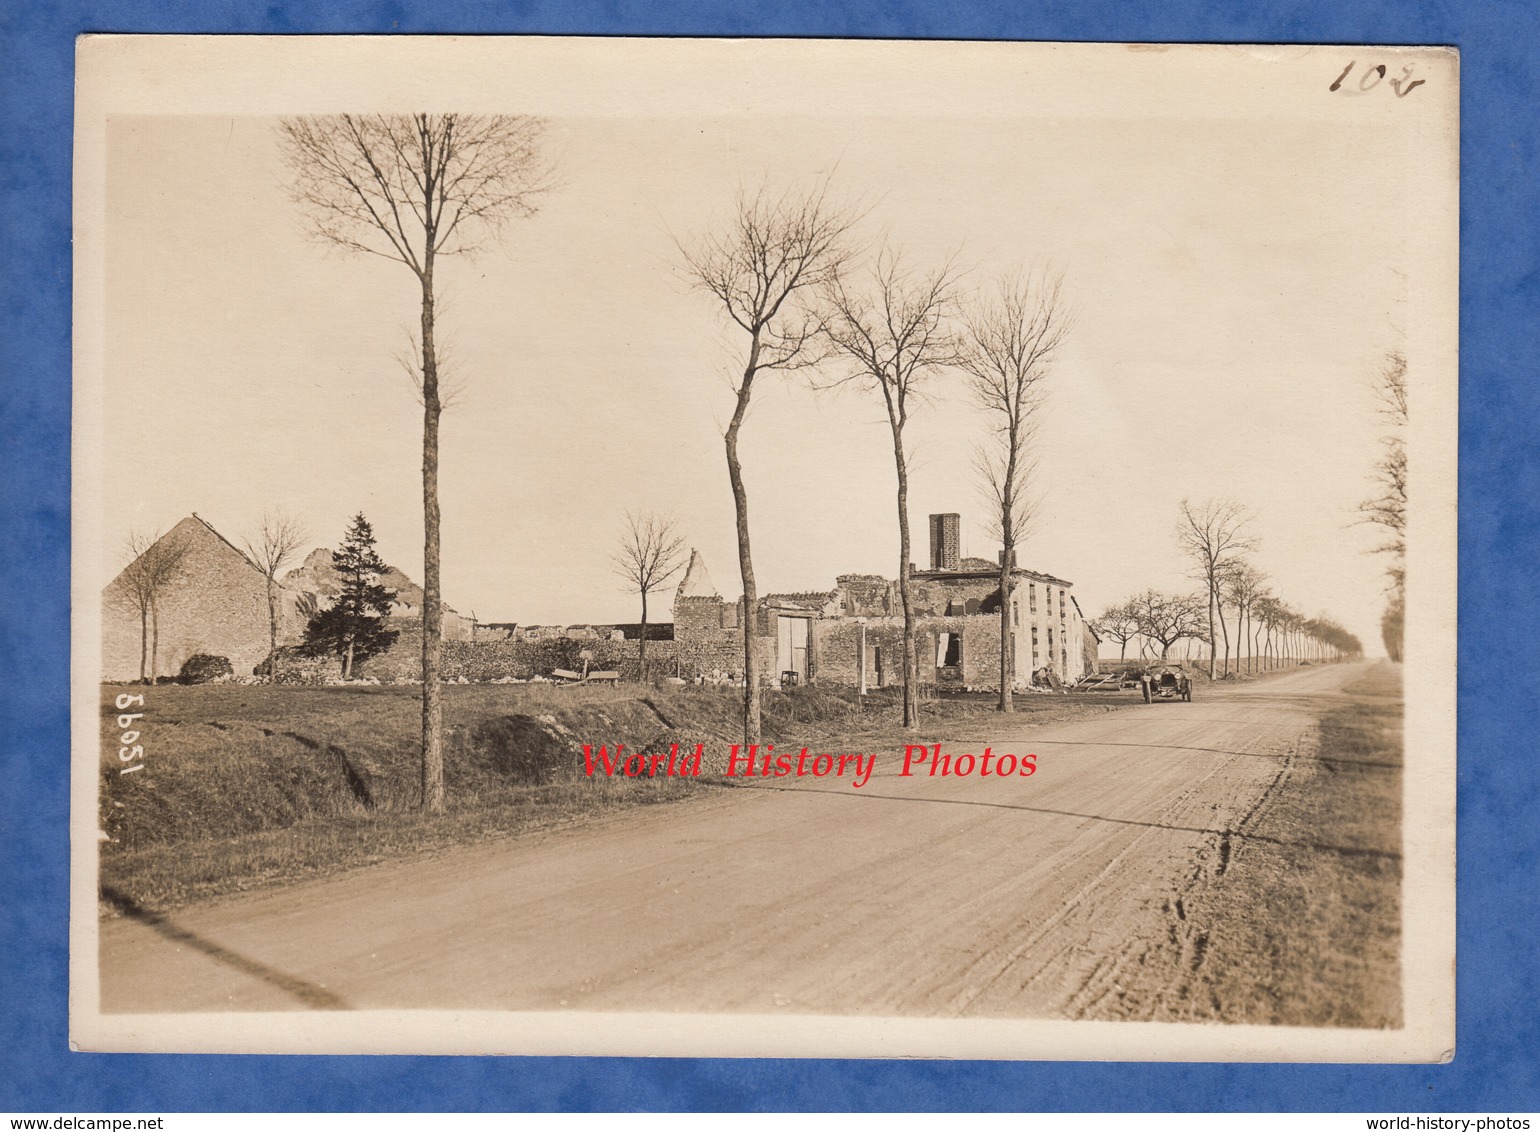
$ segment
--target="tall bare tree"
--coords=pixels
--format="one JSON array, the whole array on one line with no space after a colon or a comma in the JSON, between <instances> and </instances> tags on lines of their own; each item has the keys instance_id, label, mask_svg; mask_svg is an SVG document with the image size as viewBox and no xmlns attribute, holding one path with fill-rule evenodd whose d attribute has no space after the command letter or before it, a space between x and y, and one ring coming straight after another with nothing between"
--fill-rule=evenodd
<instances>
[{"instance_id":1,"label":"tall bare tree","mask_svg":"<svg viewBox=\"0 0 1540 1132\"><path fill-rule=\"evenodd\" d=\"M160 601L166 589L181 571L190 549L184 541L173 533L164 534L136 531L129 534L124 549L125 566L119 577L117 599L138 614L141 624L140 682L158 683L158 637Z\"/></svg>"},{"instance_id":2,"label":"tall bare tree","mask_svg":"<svg viewBox=\"0 0 1540 1132\"><path fill-rule=\"evenodd\" d=\"M741 369L732 380L735 406L723 439L735 508L739 564L743 590L744 682L743 730L745 745L758 744L761 726L759 643L755 632L758 596L752 563L747 498L737 444L756 381L762 373L802 369L821 360L818 316L803 299L837 279L853 252L849 237L857 212L831 201L827 179L806 190L788 189L776 194L765 185L740 191L732 215L716 230L678 248L688 281L717 300L730 323L748 336Z\"/></svg>"},{"instance_id":3,"label":"tall bare tree","mask_svg":"<svg viewBox=\"0 0 1540 1132\"><path fill-rule=\"evenodd\" d=\"M1262 593L1266 575L1252 564L1237 560L1226 573L1223 591L1235 612L1236 626L1236 670L1240 671L1242 660L1241 653L1242 645L1246 645L1245 669L1248 673L1252 671L1252 651L1250 647L1251 635L1248 631L1254 605Z\"/></svg>"},{"instance_id":4,"label":"tall bare tree","mask_svg":"<svg viewBox=\"0 0 1540 1132\"><path fill-rule=\"evenodd\" d=\"M967 376L975 402L990 418L991 441L979 451L978 470L992 509L990 527L1000 544L1000 656L998 709L1011 712L1015 653L1012 643L1012 595L1017 544L1023 539L1035 508L1028 492L1035 465L1031 452L1042 384L1072 324L1073 316L1062 296L1062 276L1041 272L1002 279L994 295L975 298L964 315L959 362Z\"/></svg>"},{"instance_id":5,"label":"tall bare tree","mask_svg":"<svg viewBox=\"0 0 1540 1132\"><path fill-rule=\"evenodd\" d=\"M626 511L626 524L612 559L614 570L626 582L627 592L639 593L641 601L641 635L639 645L639 668L643 681L647 677L646 656L648 617L648 595L666 585L685 565L685 539L676 532L677 521L671 516L660 516L650 512L633 513Z\"/></svg>"},{"instance_id":6,"label":"tall bare tree","mask_svg":"<svg viewBox=\"0 0 1540 1132\"><path fill-rule=\"evenodd\" d=\"M270 631L270 647L267 660L268 679L274 677L273 667L278 645L278 573L293 559L309 536L298 520L276 507L263 511L256 530L242 539L244 550L265 577Z\"/></svg>"},{"instance_id":7,"label":"tall bare tree","mask_svg":"<svg viewBox=\"0 0 1540 1132\"><path fill-rule=\"evenodd\" d=\"M1385 429L1381 437L1381 456L1373 468L1377 494L1359 505L1360 521L1379 526L1387 539L1374 552L1387 555L1388 601L1382 624L1382 634L1387 652L1394 660L1401 660L1403 647L1405 592L1405 529L1408 500L1408 473L1406 435L1409 422L1409 395L1406 357L1397 350L1388 355L1375 383L1378 413Z\"/></svg>"},{"instance_id":8,"label":"tall bare tree","mask_svg":"<svg viewBox=\"0 0 1540 1132\"><path fill-rule=\"evenodd\" d=\"M424 573L423 577L421 801L425 809L442 810L444 802L441 681L442 619L438 478L441 395L435 320L438 258L474 252L510 219L531 216L553 179L541 149L543 122L533 117L417 113L406 115L343 115L284 119L279 128L280 149L293 177L293 196L305 213L311 235L323 243L400 262L414 274L420 294L420 337L414 345L421 372L418 390L423 412Z\"/></svg>"},{"instance_id":9,"label":"tall bare tree","mask_svg":"<svg viewBox=\"0 0 1540 1132\"><path fill-rule=\"evenodd\" d=\"M903 434L914 405L923 398L925 384L939 372L958 363L958 348L946 324L953 307L958 272L951 261L925 273L906 269L899 254L885 245L877 254L864 280L854 286L841 276L825 287L826 333L837 354L847 363L847 373L826 384L849 384L882 396L890 428L897 479L897 511L900 539L899 588L903 619L903 726L918 727L918 674L914 639L915 621L910 585L911 539L908 511L908 457Z\"/></svg>"},{"instance_id":10,"label":"tall bare tree","mask_svg":"<svg viewBox=\"0 0 1540 1132\"><path fill-rule=\"evenodd\" d=\"M1275 595L1264 591L1257 597L1253 607L1253 615L1260 628L1260 649L1263 669L1268 670L1278 666L1279 658L1275 652L1276 639L1275 634L1282 624L1284 607L1282 603Z\"/></svg>"},{"instance_id":11,"label":"tall bare tree","mask_svg":"<svg viewBox=\"0 0 1540 1132\"><path fill-rule=\"evenodd\" d=\"M1208 602L1209 678L1215 679L1217 630L1223 632L1228 643L1228 628L1215 621L1223 583L1230 565L1242 555L1256 548L1257 540L1244 532L1250 516L1240 504L1232 500L1213 500L1198 506L1185 499L1180 503L1181 521L1178 526L1178 543L1193 563L1196 577L1204 584Z\"/></svg>"},{"instance_id":12,"label":"tall bare tree","mask_svg":"<svg viewBox=\"0 0 1540 1132\"><path fill-rule=\"evenodd\" d=\"M1266 576L1262 574L1255 590L1251 595L1246 614L1248 659L1247 671L1263 671L1265 667L1263 648L1263 635L1268 602L1272 599L1271 590L1264 584Z\"/></svg>"}]
</instances>

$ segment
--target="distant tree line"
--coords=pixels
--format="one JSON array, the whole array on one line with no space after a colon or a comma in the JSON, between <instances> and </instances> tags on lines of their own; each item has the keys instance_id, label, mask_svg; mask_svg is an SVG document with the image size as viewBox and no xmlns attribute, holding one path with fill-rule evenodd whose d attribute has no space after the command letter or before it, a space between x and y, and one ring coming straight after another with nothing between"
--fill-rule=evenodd
<instances>
[{"instance_id":1,"label":"distant tree line","mask_svg":"<svg viewBox=\"0 0 1540 1132\"><path fill-rule=\"evenodd\" d=\"M1182 500L1176 539L1202 588L1198 593L1163 593L1150 589L1105 609L1093 623L1101 638L1120 643L1120 662L1126 661L1129 644L1139 642L1139 658L1170 659L1172 648L1185 641L1207 659L1210 679L1241 672L1252 673L1298 663L1345 660L1362 656L1362 641L1326 615L1307 617L1275 595L1267 585L1267 576L1247 558L1259 544L1247 531L1250 515L1234 500L1215 500L1200 504Z\"/></svg>"}]
</instances>

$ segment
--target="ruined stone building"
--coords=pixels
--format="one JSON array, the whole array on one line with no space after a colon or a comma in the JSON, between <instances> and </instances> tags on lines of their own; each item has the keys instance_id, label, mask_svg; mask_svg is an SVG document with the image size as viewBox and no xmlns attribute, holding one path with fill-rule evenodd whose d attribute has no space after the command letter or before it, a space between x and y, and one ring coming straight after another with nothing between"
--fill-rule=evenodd
<instances>
[{"instance_id":1,"label":"ruined stone building","mask_svg":"<svg viewBox=\"0 0 1540 1132\"><path fill-rule=\"evenodd\" d=\"M766 594L747 618L742 600L727 602L712 583L699 553L694 551L673 603L675 651L682 672L741 674L745 625L760 638L761 677L775 686L814 681L875 687L901 683L903 617L897 582L875 575L841 574L828 591ZM930 515L930 567L911 569L910 592L916 619L916 646L921 682L956 688L998 689L1000 646L999 563L960 555L960 517L956 514ZM1009 614L1016 686L1026 686L1038 672L1071 681L1096 666L1096 640L1072 594L1072 582L1017 566Z\"/></svg>"},{"instance_id":2,"label":"ruined stone building","mask_svg":"<svg viewBox=\"0 0 1540 1132\"><path fill-rule=\"evenodd\" d=\"M246 555L195 513L177 523L146 554L166 545L179 549L178 566L159 591L155 602L158 625L157 671L160 677L176 676L187 659L197 653L227 657L236 676L247 675L268 656L270 634L266 576ZM281 648L301 642L311 610L329 605L342 588L331 564L331 550L318 547L299 566L278 580L278 642ZM132 563L103 590L103 681L138 680L141 660L141 615L129 585ZM396 568L387 568L380 581L398 594L390 618L401 633L395 649L420 649L422 589ZM475 622L444 606L444 639L471 641Z\"/></svg>"},{"instance_id":3,"label":"ruined stone building","mask_svg":"<svg viewBox=\"0 0 1540 1132\"><path fill-rule=\"evenodd\" d=\"M332 564L332 552L330 548L319 547L311 551L299 566L285 574L282 580L291 589L313 595L320 605L327 606L342 592L343 583ZM420 627L424 597L423 589L397 567L387 565L376 580L395 595L389 615L398 630L409 636L414 634L420 651ZM461 615L445 603L442 607L442 636L444 640L472 640L476 634L474 618Z\"/></svg>"},{"instance_id":4,"label":"ruined stone building","mask_svg":"<svg viewBox=\"0 0 1540 1132\"><path fill-rule=\"evenodd\" d=\"M180 557L177 568L157 594L158 647L156 665L160 676L175 676L188 658L198 653L228 657L236 674L248 673L267 656L269 645L269 617L266 576L247 556L195 513L179 522L155 544L177 547ZM141 657L141 614L127 583L128 567L103 590L102 679L112 681L139 679ZM279 584L279 644L298 642L305 623L298 611L299 592Z\"/></svg>"}]
</instances>

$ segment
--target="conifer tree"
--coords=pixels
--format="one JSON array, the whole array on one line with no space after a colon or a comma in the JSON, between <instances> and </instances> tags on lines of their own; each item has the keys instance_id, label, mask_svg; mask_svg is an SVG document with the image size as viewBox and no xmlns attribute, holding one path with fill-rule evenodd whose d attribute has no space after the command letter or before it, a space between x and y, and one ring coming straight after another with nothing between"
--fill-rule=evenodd
<instances>
[{"instance_id":1,"label":"conifer tree","mask_svg":"<svg viewBox=\"0 0 1540 1132\"><path fill-rule=\"evenodd\" d=\"M375 540L371 525L360 512L351 521L340 549L332 553L333 566L341 582L341 592L329 607L317 611L310 619L306 629L304 651L312 656L335 655L341 660L343 679L351 678L355 664L387 649L398 638L398 632L385 626L384 620L395 598L395 593L379 583L379 577L387 568L375 550Z\"/></svg>"}]
</instances>

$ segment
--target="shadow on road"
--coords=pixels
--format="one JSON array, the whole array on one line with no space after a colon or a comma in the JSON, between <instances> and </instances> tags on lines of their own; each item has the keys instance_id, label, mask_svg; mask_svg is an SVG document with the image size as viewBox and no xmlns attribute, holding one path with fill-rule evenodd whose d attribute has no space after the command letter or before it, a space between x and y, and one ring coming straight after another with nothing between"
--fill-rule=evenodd
<instances>
[{"instance_id":1,"label":"shadow on road","mask_svg":"<svg viewBox=\"0 0 1540 1132\"><path fill-rule=\"evenodd\" d=\"M164 915L142 907L129 896L104 885L101 890L101 898L126 916L151 928L168 939L196 950L222 963L285 992L313 1009L348 1009L347 1003L338 996L320 987L229 950L177 925Z\"/></svg>"},{"instance_id":2,"label":"shadow on road","mask_svg":"<svg viewBox=\"0 0 1540 1132\"><path fill-rule=\"evenodd\" d=\"M1399 852L1315 842L1292 841L1239 830L1184 826L1017 804L966 799L889 795L805 786L775 786L721 782L710 784L730 789L806 794L815 793L853 800L878 800L935 805L955 805L1009 810L1110 823L1128 826L1182 832L1270 844L1282 847L1337 854L1345 856L1400 860Z\"/></svg>"},{"instance_id":3,"label":"shadow on road","mask_svg":"<svg viewBox=\"0 0 1540 1132\"><path fill-rule=\"evenodd\" d=\"M1031 745L1055 745L1094 748L1101 747L1120 747L1142 749L1176 750L1244 757L1280 760L1288 758L1287 752L1273 753L1244 751L1194 746L1145 742L1116 742L1097 739L1081 740L1056 740L1047 738L1033 737L1029 741Z\"/></svg>"},{"instance_id":4,"label":"shadow on road","mask_svg":"<svg viewBox=\"0 0 1540 1132\"><path fill-rule=\"evenodd\" d=\"M1088 747L1124 747L1144 749L1178 750L1262 759L1285 760L1292 756L1288 752L1266 753L1170 744L1113 742L1102 740L1057 740L1033 737L1030 741L1033 745L1058 745ZM1402 769L1402 763L1359 759L1339 759L1317 756L1304 756L1294 755L1295 760L1338 765L1349 765L1357 767L1373 767L1398 770Z\"/></svg>"}]
</instances>

